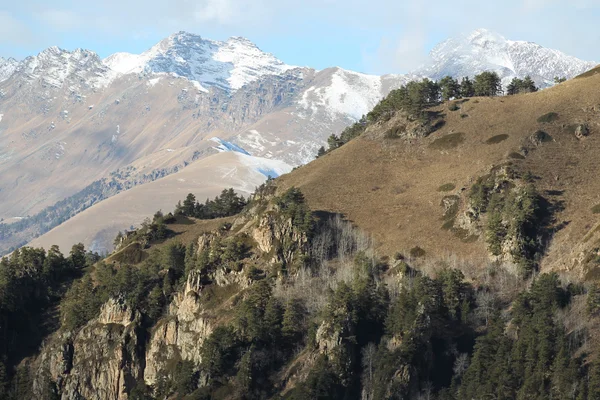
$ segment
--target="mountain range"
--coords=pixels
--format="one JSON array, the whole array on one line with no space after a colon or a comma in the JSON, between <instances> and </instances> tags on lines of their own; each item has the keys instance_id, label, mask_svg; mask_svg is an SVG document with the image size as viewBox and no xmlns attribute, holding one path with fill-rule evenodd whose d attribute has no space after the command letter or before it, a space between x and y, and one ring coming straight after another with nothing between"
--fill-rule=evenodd
<instances>
[{"instance_id":1,"label":"mountain range","mask_svg":"<svg viewBox=\"0 0 600 400\"><path fill-rule=\"evenodd\" d=\"M551 86L555 76L570 78L591 68L595 63L580 60L530 42L510 41L495 33L482 29L443 42L432 50L429 63L408 74L373 76L335 67L322 70L288 65L244 38L233 37L224 42L213 41L182 31L166 38L142 54L116 53L102 60L95 52L79 49L72 52L53 47L20 61L0 58L0 219L20 225L12 230L5 223L0 231L0 251L4 252L27 242L59 224L64 223L40 239L45 245L55 243L67 248L75 238L68 236L74 222L67 220L79 212L78 224L85 227L85 245L97 251L109 251L115 232L139 223L148 213L148 207L172 209L173 197L157 195L149 202L143 186L168 179L178 187L178 193L198 191L203 196L215 196L222 188L231 186L246 195L268 176L272 177L311 160L329 135L338 132L365 114L390 91L413 79L472 76L485 70L497 71L505 84L514 77L531 76L540 87ZM93 210L111 197L130 190L128 201L141 204L125 214L119 214L119 202L104 207L101 213ZM175 177L197 163L203 164L194 180ZM222 152L235 152L235 157L224 157Z\"/></svg>"}]
</instances>

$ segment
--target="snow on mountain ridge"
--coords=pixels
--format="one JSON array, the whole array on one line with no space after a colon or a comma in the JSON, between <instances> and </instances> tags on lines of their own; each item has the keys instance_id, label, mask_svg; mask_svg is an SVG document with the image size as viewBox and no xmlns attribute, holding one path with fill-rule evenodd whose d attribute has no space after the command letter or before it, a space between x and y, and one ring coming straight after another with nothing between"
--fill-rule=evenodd
<instances>
[{"instance_id":1,"label":"snow on mountain ridge","mask_svg":"<svg viewBox=\"0 0 600 400\"><path fill-rule=\"evenodd\" d=\"M357 120L371 110L382 97L382 80L380 76L363 74L336 67L333 68L329 78L329 84L317 86L313 86L307 89L298 103L307 112L313 115L323 111L332 117L336 114L346 115L353 119Z\"/></svg>"},{"instance_id":2,"label":"snow on mountain ridge","mask_svg":"<svg viewBox=\"0 0 600 400\"><path fill-rule=\"evenodd\" d=\"M14 73L17 68L19 64L16 60L12 58L5 59L1 57L0 58L0 82L7 80Z\"/></svg>"},{"instance_id":3,"label":"snow on mountain ridge","mask_svg":"<svg viewBox=\"0 0 600 400\"><path fill-rule=\"evenodd\" d=\"M204 39L200 36L185 32L178 32L161 41L145 52L139 55L127 53L117 53L107 57L104 61L111 69L119 73L172 73L198 82L202 85L219 87L227 91L236 90L264 75L275 74L280 74L295 67L287 65L269 53L262 52L253 42L241 37L232 37L224 42L215 41Z\"/></svg>"},{"instance_id":4,"label":"snow on mountain ridge","mask_svg":"<svg viewBox=\"0 0 600 400\"><path fill-rule=\"evenodd\" d=\"M538 85L544 87L552 85L554 76L571 78L595 66L595 62L586 62L556 50L546 48L533 42L508 40L500 34L484 29L479 29L472 32L448 39L437 45L430 53L431 63L416 72L420 75L424 75L434 79L439 79L447 75L456 77L471 76L486 71L496 71L502 79L505 86L515 77L522 78L526 75L531 75Z\"/></svg>"},{"instance_id":5,"label":"snow on mountain ridge","mask_svg":"<svg viewBox=\"0 0 600 400\"><path fill-rule=\"evenodd\" d=\"M54 46L44 50L37 55L28 57L24 60L16 65L13 73L22 72L25 80L31 82L39 80L45 85L57 88L61 87L68 81L72 84L78 86L82 84L91 87L104 87L111 83L115 73L105 65L96 53L85 49L77 49L73 51L67 51Z\"/></svg>"}]
</instances>

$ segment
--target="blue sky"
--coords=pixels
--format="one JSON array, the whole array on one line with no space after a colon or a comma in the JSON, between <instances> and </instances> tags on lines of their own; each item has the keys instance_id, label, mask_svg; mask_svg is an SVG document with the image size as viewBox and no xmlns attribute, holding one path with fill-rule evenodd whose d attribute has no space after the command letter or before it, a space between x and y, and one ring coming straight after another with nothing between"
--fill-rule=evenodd
<instances>
[{"instance_id":1,"label":"blue sky","mask_svg":"<svg viewBox=\"0 0 600 400\"><path fill-rule=\"evenodd\" d=\"M289 64L322 68L337 66L368 73L404 73L419 65L429 50L438 42L450 36L480 28L492 29L510 39L532 41L584 59L600 61L600 0L508 0L492 3L479 0L430 1L372 0L250 0L100 0L95 2L66 0L0 0L0 56L22 58L53 45L71 50L80 46L95 51L103 57L118 51L141 52L173 32L184 30L212 39L223 40L230 36L244 36Z\"/></svg>"}]
</instances>

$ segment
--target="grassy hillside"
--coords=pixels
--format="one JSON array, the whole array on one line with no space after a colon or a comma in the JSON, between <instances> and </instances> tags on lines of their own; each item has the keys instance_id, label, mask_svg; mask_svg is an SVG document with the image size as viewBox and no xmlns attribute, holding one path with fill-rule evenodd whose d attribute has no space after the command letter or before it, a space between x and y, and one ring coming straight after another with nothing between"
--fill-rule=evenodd
<instances>
[{"instance_id":1,"label":"grassy hillside","mask_svg":"<svg viewBox=\"0 0 600 400\"><path fill-rule=\"evenodd\" d=\"M595 229L599 220L594 207L600 203L600 182L595 178L600 166L597 156L600 150L600 76L588 74L541 92L493 98L473 98L447 103L433 109L442 115L445 123L440 129L425 137L404 137L401 130L406 118L398 116L370 127L365 134L349 143L280 179L280 185L285 188L295 186L301 189L313 209L340 213L373 236L380 252L390 255L397 251L419 246L429 254L454 254L463 259L487 259L488 255L484 236L465 238L454 230L445 229L443 199L448 196L459 196L461 212L468 208L469 193L478 178L488 175L495 167L506 166L531 179L538 192L551 205L552 220L547 228L553 233L541 263L543 269L569 269L583 267L582 274L594 266L579 260L581 253L587 253L597 242ZM578 138L575 132L580 125L587 136ZM388 138L395 130L401 132L398 138Z\"/></svg>"}]
</instances>

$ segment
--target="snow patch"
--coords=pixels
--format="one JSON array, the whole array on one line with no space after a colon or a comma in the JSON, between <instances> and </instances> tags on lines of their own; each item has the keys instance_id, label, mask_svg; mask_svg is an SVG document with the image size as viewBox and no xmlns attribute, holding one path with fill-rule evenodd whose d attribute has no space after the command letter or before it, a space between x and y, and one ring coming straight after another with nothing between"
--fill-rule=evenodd
<instances>
[{"instance_id":1,"label":"snow patch","mask_svg":"<svg viewBox=\"0 0 600 400\"><path fill-rule=\"evenodd\" d=\"M277 142L268 140L260 133L257 130L253 129L247 132L247 133L237 136L237 140L245 147L254 150L254 152L262 152L266 150L266 146L276 146Z\"/></svg>"},{"instance_id":2,"label":"snow patch","mask_svg":"<svg viewBox=\"0 0 600 400\"><path fill-rule=\"evenodd\" d=\"M320 88L312 87L306 90L298 104L313 115L323 110L332 117L338 114L349 116L355 120L359 119L370 111L383 96L382 78L374 75L368 75L345 70L338 68L331 76L331 84Z\"/></svg>"},{"instance_id":3,"label":"snow patch","mask_svg":"<svg viewBox=\"0 0 600 400\"><path fill-rule=\"evenodd\" d=\"M4 114L0 114L0 121L1 123L3 116L4 118Z\"/></svg>"},{"instance_id":4,"label":"snow patch","mask_svg":"<svg viewBox=\"0 0 600 400\"><path fill-rule=\"evenodd\" d=\"M152 87L156 85L160 80L160 79L158 76L157 78L153 78L148 80L147 85L150 87Z\"/></svg>"},{"instance_id":5,"label":"snow patch","mask_svg":"<svg viewBox=\"0 0 600 400\"><path fill-rule=\"evenodd\" d=\"M221 152L226 152L228 151L235 152L246 155L250 156L252 155L242 148L230 142L221 139L217 137L214 137L209 140L219 144L218 145L215 149Z\"/></svg>"},{"instance_id":6,"label":"snow patch","mask_svg":"<svg viewBox=\"0 0 600 400\"><path fill-rule=\"evenodd\" d=\"M250 156L242 153L236 153L241 163L247 167L263 175L267 178L276 178L283 174L288 173L292 170L291 166L283 161Z\"/></svg>"}]
</instances>

